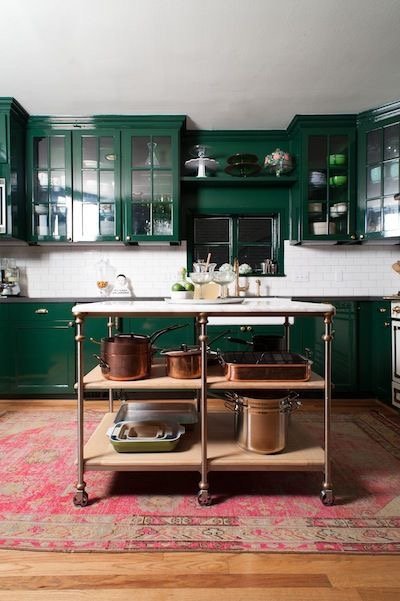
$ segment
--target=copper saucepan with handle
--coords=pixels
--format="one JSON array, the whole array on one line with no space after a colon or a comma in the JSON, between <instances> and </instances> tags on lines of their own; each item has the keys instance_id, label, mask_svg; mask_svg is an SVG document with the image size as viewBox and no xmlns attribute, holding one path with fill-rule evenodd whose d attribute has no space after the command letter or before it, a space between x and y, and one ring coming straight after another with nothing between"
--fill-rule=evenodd
<instances>
[{"instance_id":1,"label":"copper saucepan with handle","mask_svg":"<svg viewBox=\"0 0 400 601\"><path fill-rule=\"evenodd\" d=\"M150 376L152 357L156 349L153 346L154 342L162 335L169 331L185 327L189 324L175 324L155 331L151 336L131 333L127 334L119 334L101 339L101 349L100 356L95 355L99 362L102 373L106 379L121 381L145 379Z\"/></svg>"}]
</instances>

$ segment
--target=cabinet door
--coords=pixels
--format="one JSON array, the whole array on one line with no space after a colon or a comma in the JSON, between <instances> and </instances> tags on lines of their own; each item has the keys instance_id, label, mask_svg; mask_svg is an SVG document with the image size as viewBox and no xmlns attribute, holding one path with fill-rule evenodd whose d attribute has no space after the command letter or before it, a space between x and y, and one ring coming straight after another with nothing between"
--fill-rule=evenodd
<instances>
[{"instance_id":1,"label":"cabinet door","mask_svg":"<svg viewBox=\"0 0 400 601\"><path fill-rule=\"evenodd\" d=\"M179 142L178 133L169 130L153 132L142 130L129 130L122 133L122 153L123 157L122 172L122 183L124 210L124 241L179 241Z\"/></svg>"},{"instance_id":2,"label":"cabinet door","mask_svg":"<svg viewBox=\"0 0 400 601\"><path fill-rule=\"evenodd\" d=\"M373 302L359 302L359 309L359 353L360 375L360 390L375 394L381 400L391 403L391 340L390 301L375 301Z\"/></svg>"},{"instance_id":3,"label":"cabinet door","mask_svg":"<svg viewBox=\"0 0 400 601\"><path fill-rule=\"evenodd\" d=\"M155 349L162 349L178 347L182 344L193 345L195 341L195 332L194 319L190 318L177 318L173 317L163 318L153 318L149 317L144 319L134 318L122 318L122 332L127 333L143 334L149 336L157 331L172 325L180 325L185 327L167 332L158 338L153 345Z\"/></svg>"},{"instance_id":4,"label":"cabinet door","mask_svg":"<svg viewBox=\"0 0 400 601\"><path fill-rule=\"evenodd\" d=\"M332 381L337 392L355 392L358 388L358 364L357 341L357 311L355 302L332 302L336 308L336 314L333 320L332 367ZM313 361L312 370L319 375L324 376L325 349L322 337L324 333L324 324L322 319L318 317L301 317L295 319L294 332L292 336L292 346L295 351L307 355Z\"/></svg>"},{"instance_id":5,"label":"cabinet door","mask_svg":"<svg viewBox=\"0 0 400 601\"><path fill-rule=\"evenodd\" d=\"M354 150L355 140L355 133L345 130L332 133L310 132L304 139L303 153L306 159L303 182L303 205L302 238L312 240L348 240L355 235L355 168L354 164L355 154Z\"/></svg>"},{"instance_id":6,"label":"cabinet door","mask_svg":"<svg viewBox=\"0 0 400 601\"><path fill-rule=\"evenodd\" d=\"M118 131L101 129L97 131L82 131L73 133L73 168L74 186L73 209L73 241L112 241L121 239L120 169L120 135Z\"/></svg>"},{"instance_id":7,"label":"cabinet door","mask_svg":"<svg viewBox=\"0 0 400 601\"><path fill-rule=\"evenodd\" d=\"M5 396L14 394L15 380L14 364L15 356L13 326L12 322L10 320L9 307L5 305L0 307L0 338L2 342L0 354L0 394Z\"/></svg>"},{"instance_id":8,"label":"cabinet door","mask_svg":"<svg viewBox=\"0 0 400 601\"><path fill-rule=\"evenodd\" d=\"M15 373L16 381L15 390L16 394L33 396L70 394L74 393L75 371L75 357L74 332L71 326L72 319L72 304L62 303L20 303L10 306L10 314L13 322L15 343Z\"/></svg>"},{"instance_id":9,"label":"cabinet door","mask_svg":"<svg viewBox=\"0 0 400 601\"><path fill-rule=\"evenodd\" d=\"M359 161L359 181L360 229L367 239L400 237L400 199L399 195L400 127L400 121L397 116L397 122L389 119L386 125L377 127L368 131L362 131L360 136Z\"/></svg>"},{"instance_id":10,"label":"cabinet door","mask_svg":"<svg viewBox=\"0 0 400 601\"><path fill-rule=\"evenodd\" d=\"M28 157L27 161L28 169L27 185L30 202L29 216L30 222L30 240L38 242L49 242L72 241L72 205L71 182L71 132L44 130L31 130L28 137Z\"/></svg>"}]
</instances>

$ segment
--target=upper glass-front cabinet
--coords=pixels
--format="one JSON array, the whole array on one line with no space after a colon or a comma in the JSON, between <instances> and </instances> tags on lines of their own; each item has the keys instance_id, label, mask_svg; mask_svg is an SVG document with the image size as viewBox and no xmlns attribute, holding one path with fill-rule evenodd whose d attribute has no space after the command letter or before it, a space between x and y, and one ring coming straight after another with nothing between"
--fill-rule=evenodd
<instances>
[{"instance_id":1,"label":"upper glass-front cabinet","mask_svg":"<svg viewBox=\"0 0 400 601\"><path fill-rule=\"evenodd\" d=\"M73 174L74 184L73 207L73 241L104 241L121 239L120 198L120 134L114 130L98 132L73 132Z\"/></svg>"},{"instance_id":2,"label":"upper glass-front cabinet","mask_svg":"<svg viewBox=\"0 0 400 601\"><path fill-rule=\"evenodd\" d=\"M159 131L151 133L140 130L122 132L123 175L122 182L123 188L122 193L124 208L124 241L148 241L152 240L169 241L177 241L179 237L179 154L179 141L177 132L165 131Z\"/></svg>"},{"instance_id":3,"label":"upper glass-front cabinet","mask_svg":"<svg viewBox=\"0 0 400 601\"><path fill-rule=\"evenodd\" d=\"M373 129L365 134L363 141L362 156L363 163L360 169L360 202L363 206L364 210L362 214L366 238L395 237L400 236L400 208L399 185L399 163L400 129L399 122Z\"/></svg>"},{"instance_id":4,"label":"upper glass-front cabinet","mask_svg":"<svg viewBox=\"0 0 400 601\"><path fill-rule=\"evenodd\" d=\"M308 135L306 142L307 164L306 178L304 178L305 198L303 217L303 238L310 239L322 237L337 240L347 240L354 236L354 229L355 207L352 201L353 195L353 179L350 167L352 159L352 140L348 133L321 134L317 133Z\"/></svg>"},{"instance_id":5,"label":"upper glass-front cabinet","mask_svg":"<svg viewBox=\"0 0 400 601\"><path fill-rule=\"evenodd\" d=\"M28 181L28 193L32 203L30 216L31 224L30 239L37 241L72 241L72 206L71 183L71 166L70 162L71 150L71 143L70 132L59 132L49 133L44 132L35 134L31 137L31 142L29 147L30 159L32 167Z\"/></svg>"}]
</instances>

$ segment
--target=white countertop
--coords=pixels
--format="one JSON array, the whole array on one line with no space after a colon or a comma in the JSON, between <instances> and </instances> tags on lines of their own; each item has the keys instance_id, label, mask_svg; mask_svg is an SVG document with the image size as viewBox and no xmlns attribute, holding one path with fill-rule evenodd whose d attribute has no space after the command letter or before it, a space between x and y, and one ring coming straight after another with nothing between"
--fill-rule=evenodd
<instances>
[{"instance_id":1,"label":"white countertop","mask_svg":"<svg viewBox=\"0 0 400 601\"><path fill-rule=\"evenodd\" d=\"M116 316L120 315L145 316L151 315L168 316L172 314L179 315L190 315L195 316L201 313L211 316L229 317L234 316L274 316L285 315L289 316L304 315L316 315L335 314L335 308L332 304L295 301L283 298L264 298L260 299L250 298L245 298L242 303L235 302L231 304L207 303L196 304L189 301L185 303L174 303L162 301L107 301L79 304L75 305L72 310L74 315L80 314L98 316Z\"/></svg>"}]
</instances>

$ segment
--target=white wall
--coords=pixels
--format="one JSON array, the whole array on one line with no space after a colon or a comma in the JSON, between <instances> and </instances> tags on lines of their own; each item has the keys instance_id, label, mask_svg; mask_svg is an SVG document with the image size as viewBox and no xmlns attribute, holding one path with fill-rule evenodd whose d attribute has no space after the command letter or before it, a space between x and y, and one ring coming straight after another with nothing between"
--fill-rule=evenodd
<instances>
[{"instance_id":1,"label":"white wall","mask_svg":"<svg viewBox=\"0 0 400 601\"><path fill-rule=\"evenodd\" d=\"M97 275L96 265L100 259L108 260L116 274L123 273L130 278L135 296L167 296L171 284L176 280L179 269L186 265L186 245L178 247L161 246L117 247L51 247L3 246L0 250L0 257L15 257L22 273L22 294L32 297L97 297L96 283ZM269 295L306 296L381 296L393 294L400 290L400 277L391 269L391 265L400 258L400 247L392 245L331 246L323 247L291 246L285 242L285 278L262 278L261 292ZM254 278L250 278L251 291L255 291Z\"/></svg>"}]
</instances>

